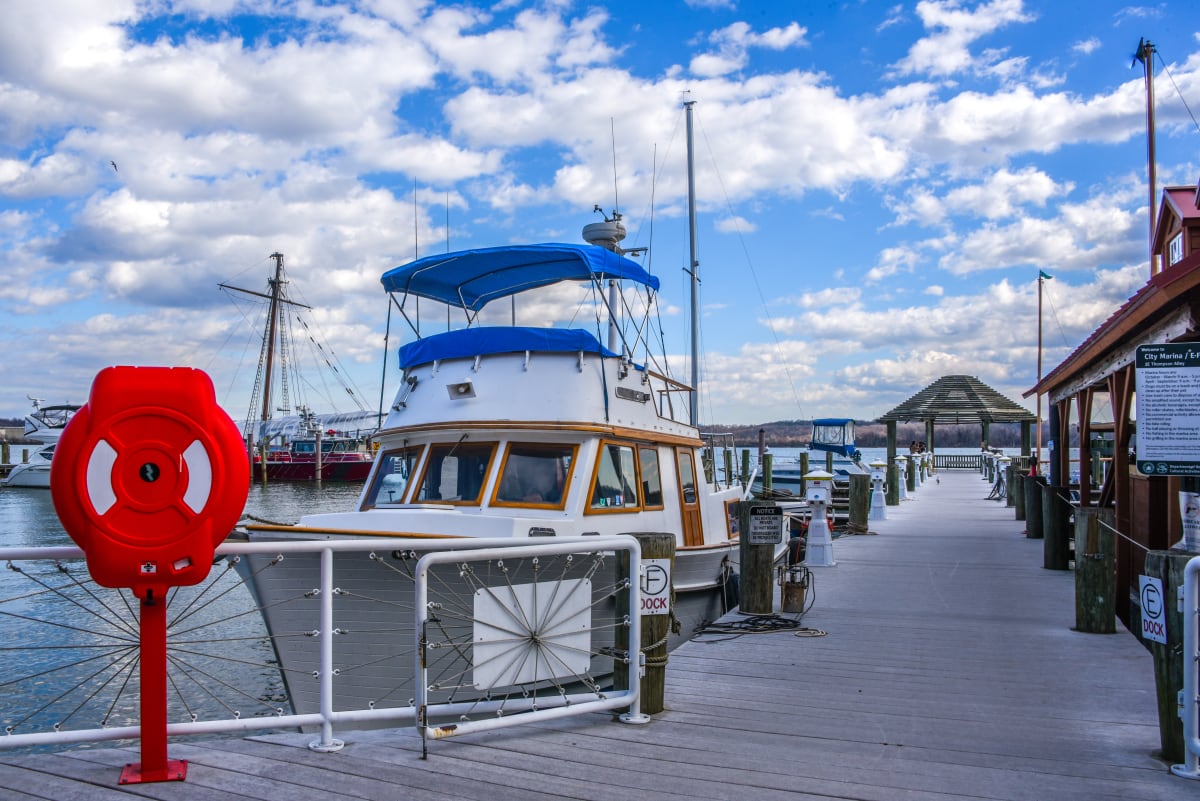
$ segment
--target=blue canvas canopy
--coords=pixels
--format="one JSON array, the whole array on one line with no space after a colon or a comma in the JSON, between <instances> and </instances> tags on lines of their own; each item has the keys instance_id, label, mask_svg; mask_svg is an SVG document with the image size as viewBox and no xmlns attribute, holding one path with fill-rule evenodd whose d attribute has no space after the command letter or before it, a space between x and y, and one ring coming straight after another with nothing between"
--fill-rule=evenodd
<instances>
[{"instance_id":1,"label":"blue canvas canopy","mask_svg":"<svg viewBox=\"0 0 1200 801\"><path fill-rule=\"evenodd\" d=\"M813 430L810 445L811 449L835 452L851 458L857 450L854 441L854 420L847 418L825 418L813 420Z\"/></svg>"},{"instance_id":2,"label":"blue canvas canopy","mask_svg":"<svg viewBox=\"0 0 1200 801\"><path fill-rule=\"evenodd\" d=\"M384 272L381 281L386 291L415 295L477 312L490 301L532 289L564 281L582 281L611 278L635 281L658 291L660 281L629 259L595 245L571 244L537 244L485 248L428 256Z\"/></svg>"},{"instance_id":3,"label":"blue canvas canopy","mask_svg":"<svg viewBox=\"0 0 1200 801\"><path fill-rule=\"evenodd\" d=\"M475 327L437 334L403 345L399 351L400 365L402 369L435 361L503 353L530 351L546 352L593 353L608 357L620 356L602 346L593 334L581 329L566 329L519 327Z\"/></svg>"}]
</instances>

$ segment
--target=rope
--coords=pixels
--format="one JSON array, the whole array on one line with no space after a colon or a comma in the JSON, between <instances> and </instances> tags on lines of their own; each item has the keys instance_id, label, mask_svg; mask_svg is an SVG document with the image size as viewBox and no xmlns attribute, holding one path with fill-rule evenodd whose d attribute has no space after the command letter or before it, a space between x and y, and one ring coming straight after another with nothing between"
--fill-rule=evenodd
<instances>
[{"instance_id":1,"label":"rope","mask_svg":"<svg viewBox=\"0 0 1200 801\"><path fill-rule=\"evenodd\" d=\"M1140 548L1144 551L1148 553L1151 549L1119 531L1115 528L1102 520L1098 520L1097 524L1111 531L1119 537Z\"/></svg>"},{"instance_id":2,"label":"rope","mask_svg":"<svg viewBox=\"0 0 1200 801\"><path fill-rule=\"evenodd\" d=\"M790 631L796 636L809 637L818 637L828 635L824 630L802 626L799 618L788 618L775 614L769 615L753 615L737 620L720 623L711 623L700 628L693 639L694 641L709 643L733 639L750 634L763 634ZM697 639L706 635L716 639Z\"/></svg>"}]
</instances>

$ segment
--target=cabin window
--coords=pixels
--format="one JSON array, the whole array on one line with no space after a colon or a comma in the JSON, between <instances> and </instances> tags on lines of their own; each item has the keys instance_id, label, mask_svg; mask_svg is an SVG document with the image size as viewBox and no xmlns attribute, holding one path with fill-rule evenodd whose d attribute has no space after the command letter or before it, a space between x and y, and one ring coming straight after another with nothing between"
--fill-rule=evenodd
<instances>
[{"instance_id":1,"label":"cabin window","mask_svg":"<svg viewBox=\"0 0 1200 801\"><path fill-rule=\"evenodd\" d=\"M405 448L386 452L379 459L379 464L374 475L372 485L364 506L368 508L380 504L395 504L402 503L408 490L410 478L413 476L422 448Z\"/></svg>"},{"instance_id":2,"label":"cabin window","mask_svg":"<svg viewBox=\"0 0 1200 801\"><path fill-rule=\"evenodd\" d=\"M638 447L638 453L643 501L646 508L661 508L664 504L658 453L656 449L647 447Z\"/></svg>"},{"instance_id":3,"label":"cabin window","mask_svg":"<svg viewBox=\"0 0 1200 801\"><path fill-rule=\"evenodd\" d=\"M634 447L627 445L605 444L600 447L595 479L590 502L590 510L609 510L636 509L639 505L636 489L637 479Z\"/></svg>"},{"instance_id":4,"label":"cabin window","mask_svg":"<svg viewBox=\"0 0 1200 801\"><path fill-rule=\"evenodd\" d=\"M691 452L681 450L678 454L679 480L684 504L693 504L697 502L697 490L695 476L694 464Z\"/></svg>"},{"instance_id":5,"label":"cabin window","mask_svg":"<svg viewBox=\"0 0 1200 801\"><path fill-rule=\"evenodd\" d=\"M478 504L495 448L495 444L469 444L460 442L432 445L420 483L412 502L442 502L460 504Z\"/></svg>"},{"instance_id":6,"label":"cabin window","mask_svg":"<svg viewBox=\"0 0 1200 801\"><path fill-rule=\"evenodd\" d=\"M498 505L543 506L563 508L565 493L575 455L575 446L514 443L508 447L493 503Z\"/></svg>"}]
</instances>

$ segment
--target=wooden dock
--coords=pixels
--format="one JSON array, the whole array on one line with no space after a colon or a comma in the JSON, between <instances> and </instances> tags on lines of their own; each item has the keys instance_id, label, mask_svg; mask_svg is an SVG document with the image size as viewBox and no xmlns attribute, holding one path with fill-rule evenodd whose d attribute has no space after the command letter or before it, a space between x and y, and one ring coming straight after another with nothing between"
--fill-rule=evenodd
<instances>
[{"instance_id":1,"label":"wooden dock","mask_svg":"<svg viewBox=\"0 0 1200 801\"><path fill-rule=\"evenodd\" d=\"M412 729L337 733L348 745L336 754L317 754L304 747L314 736L297 734L171 743L170 757L190 760L188 779L180 783L117 786L122 764L138 760L138 749L93 748L46 755L0 754L0 798L105 801L127 798L316 801L335 799L655 799L857 799L867 801L948 801L952 799L1009 799L1013 801L1200 800L1200 784L1173 776L1160 758L1151 656L1130 634L1096 635L1074 633L1074 576L1043 569L1042 541L1026 539L1011 507L985 499L991 487L975 473L944 473L862 535L835 540L836 567L815 569L815 602L802 623L825 636L798 636L792 631L703 638L672 653L667 673L666 710L645 726L625 725L597 715L430 742L428 760L420 759L421 742Z\"/></svg>"}]
</instances>

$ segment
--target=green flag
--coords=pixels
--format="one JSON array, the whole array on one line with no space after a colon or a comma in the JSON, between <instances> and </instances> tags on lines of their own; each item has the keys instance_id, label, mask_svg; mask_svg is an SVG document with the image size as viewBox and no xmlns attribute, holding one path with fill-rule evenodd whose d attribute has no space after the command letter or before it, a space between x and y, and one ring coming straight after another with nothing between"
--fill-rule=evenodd
<instances>
[{"instance_id":1,"label":"green flag","mask_svg":"<svg viewBox=\"0 0 1200 801\"><path fill-rule=\"evenodd\" d=\"M1050 280L1054 277L1043 271L1039 271L1039 278Z\"/></svg>"}]
</instances>

